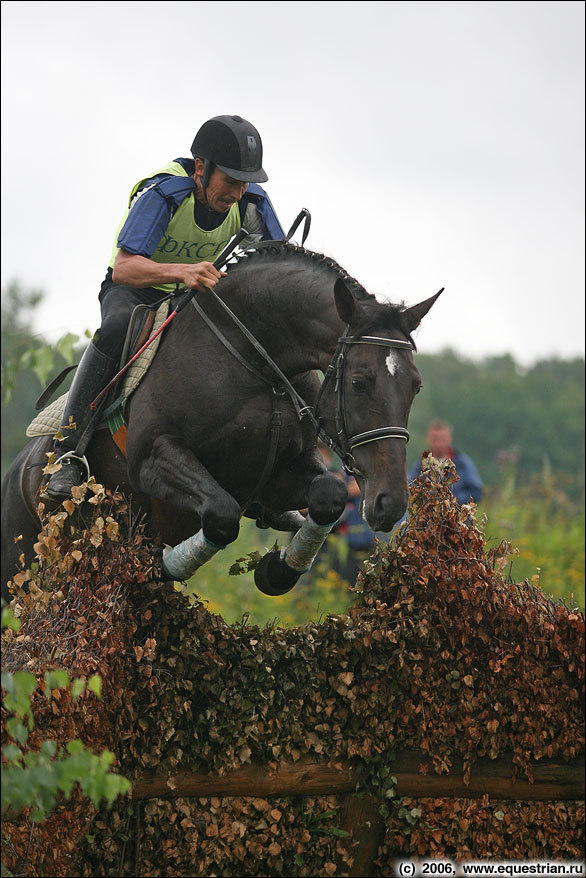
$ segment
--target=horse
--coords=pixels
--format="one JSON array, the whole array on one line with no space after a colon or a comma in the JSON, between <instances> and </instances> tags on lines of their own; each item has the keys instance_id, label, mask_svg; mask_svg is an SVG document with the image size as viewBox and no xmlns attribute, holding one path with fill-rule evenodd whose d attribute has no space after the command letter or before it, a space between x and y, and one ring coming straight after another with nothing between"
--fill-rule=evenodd
<instances>
[{"instance_id":1,"label":"horse","mask_svg":"<svg viewBox=\"0 0 586 878\"><path fill-rule=\"evenodd\" d=\"M388 532L405 515L408 499L406 463L407 422L412 403L422 384L413 358L413 332L442 291L414 306L380 302L331 258L284 241L233 257L216 289L197 293L167 327L152 365L126 405L127 436L126 455L114 444L109 430L97 429L85 453L96 482L121 490L147 512L149 534L165 544L162 579L182 581L190 577L212 554L237 539L241 514L256 518L257 524L295 533L287 549L267 554L255 572L255 583L265 594L285 594L312 563L325 538L343 512L346 501L345 482L327 470L316 444L318 435L337 452L360 486L363 516L374 531ZM40 524L36 506L52 438L43 436L30 442L15 459L4 477L2 523L2 586L18 571L21 552L30 564ZM318 369L326 376L320 386Z\"/></svg>"}]
</instances>

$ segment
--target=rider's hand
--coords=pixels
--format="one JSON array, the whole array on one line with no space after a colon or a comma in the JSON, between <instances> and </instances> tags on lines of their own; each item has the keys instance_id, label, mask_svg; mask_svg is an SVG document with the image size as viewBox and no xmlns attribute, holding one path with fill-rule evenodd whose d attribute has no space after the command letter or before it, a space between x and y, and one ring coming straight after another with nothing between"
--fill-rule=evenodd
<instances>
[{"instance_id":1,"label":"rider's hand","mask_svg":"<svg viewBox=\"0 0 586 878\"><path fill-rule=\"evenodd\" d=\"M227 273L217 270L211 262L201 262L193 265L185 265L185 270L183 276L183 282L188 288L200 291L206 288L211 288L215 287L217 283Z\"/></svg>"}]
</instances>

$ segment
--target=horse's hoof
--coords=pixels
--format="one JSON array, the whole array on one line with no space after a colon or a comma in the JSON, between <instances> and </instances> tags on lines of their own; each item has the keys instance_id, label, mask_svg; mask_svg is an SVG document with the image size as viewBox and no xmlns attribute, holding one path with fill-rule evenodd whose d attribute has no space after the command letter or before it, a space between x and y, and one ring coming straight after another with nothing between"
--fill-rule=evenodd
<instances>
[{"instance_id":1,"label":"horse's hoof","mask_svg":"<svg viewBox=\"0 0 586 878\"><path fill-rule=\"evenodd\" d=\"M279 596L287 593L295 586L301 574L288 566L280 556L280 551L273 551L262 558L255 570L254 575L255 584L262 593L271 596Z\"/></svg>"},{"instance_id":2,"label":"horse's hoof","mask_svg":"<svg viewBox=\"0 0 586 878\"><path fill-rule=\"evenodd\" d=\"M303 525L305 518L300 512L293 510L279 514L275 514L270 518L268 520L268 524L273 530L287 532L296 532Z\"/></svg>"}]
</instances>

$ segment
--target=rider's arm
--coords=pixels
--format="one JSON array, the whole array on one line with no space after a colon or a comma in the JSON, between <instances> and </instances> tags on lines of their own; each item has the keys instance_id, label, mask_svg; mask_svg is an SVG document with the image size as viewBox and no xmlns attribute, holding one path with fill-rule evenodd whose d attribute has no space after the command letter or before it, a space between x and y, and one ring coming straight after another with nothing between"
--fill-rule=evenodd
<instances>
[{"instance_id":1,"label":"rider's arm","mask_svg":"<svg viewBox=\"0 0 586 878\"><path fill-rule=\"evenodd\" d=\"M198 290L208 287L214 287L223 274L215 269L210 262L192 263L158 263L150 258L155 251L171 219L173 207L178 206L191 189L193 183L191 179L165 177L152 179L135 197L127 218L119 234L117 242L119 248L114 262L112 279L116 283L140 288L167 283L179 283Z\"/></svg>"},{"instance_id":2,"label":"rider's arm","mask_svg":"<svg viewBox=\"0 0 586 878\"><path fill-rule=\"evenodd\" d=\"M158 263L146 257L119 249L114 263L112 279L116 283L140 288L167 283L177 283L184 284L193 289L201 290L207 287L214 287L225 272L220 272L209 262L202 262L194 264L174 263Z\"/></svg>"}]
</instances>

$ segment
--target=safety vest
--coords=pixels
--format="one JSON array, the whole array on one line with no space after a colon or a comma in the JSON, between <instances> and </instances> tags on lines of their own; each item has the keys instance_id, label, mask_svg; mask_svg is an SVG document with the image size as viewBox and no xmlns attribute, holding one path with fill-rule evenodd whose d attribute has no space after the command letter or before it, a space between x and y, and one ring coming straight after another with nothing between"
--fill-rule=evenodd
<instances>
[{"instance_id":1,"label":"safety vest","mask_svg":"<svg viewBox=\"0 0 586 878\"><path fill-rule=\"evenodd\" d=\"M238 202L232 205L221 225L214 229L207 231L200 228L195 221L195 190L185 197L174 213L165 231L154 252L150 257L153 261L160 263L198 263L204 261L213 261L241 227L241 220ZM118 251L118 237L127 218L137 192L149 179L160 174L167 174L183 177L189 176L179 162L172 162L137 183L131 191L128 207L117 230L111 258L109 263L112 268ZM172 292L176 286L175 282L152 285L167 292Z\"/></svg>"}]
</instances>

